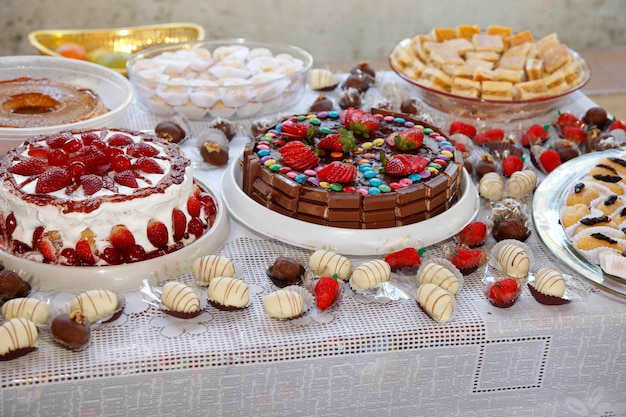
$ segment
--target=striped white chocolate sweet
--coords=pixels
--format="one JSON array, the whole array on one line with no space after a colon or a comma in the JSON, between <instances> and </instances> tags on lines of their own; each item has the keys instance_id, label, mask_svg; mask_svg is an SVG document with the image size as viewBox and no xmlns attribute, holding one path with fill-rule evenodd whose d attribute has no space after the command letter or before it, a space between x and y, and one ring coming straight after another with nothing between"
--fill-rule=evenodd
<instances>
[{"instance_id":1,"label":"striped white chocolate sweet","mask_svg":"<svg viewBox=\"0 0 626 417\"><path fill-rule=\"evenodd\" d=\"M566 284L563 276L557 269L546 267L538 270L535 274L535 279L534 286L536 290L543 294L549 295L561 298L565 294Z\"/></svg>"},{"instance_id":2,"label":"striped white chocolate sweet","mask_svg":"<svg viewBox=\"0 0 626 417\"><path fill-rule=\"evenodd\" d=\"M181 282L170 281L163 285L161 298L161 302L164 308L171 311L186 313L193 313L198 311L200 307L200 300L196 292L189 286Z\"/></svg>"},{"instance_id":3,"label":"striped white chocolate sweet","mask_svg":"<svg viewBox=\"0 0 626 417\"><path fill-rule=\"evenodd\" d=\"M248 304L249 298L249 289L247 284L243 280L230 277L216 277L211 280L207 289L207 295L210 300L227 307L242 308Z\"/></svg>"},{"instance_id":4,"label":"striped white chocolate sweet","mask_svg":"<svg viewBox=\"0 0 626 417\"><path fill-rule=\"evenodd\" d=\"M499 200L503 197L504 193L504 180L499 173L495 172L489 172L482 177L479 183L479 195L488 200L493 201Z\"/></svg>"},{"instance_id":5,"label":"striped white chocolate sweet","mask_svg":"<svg viewBox=\"0 0 626 417\"><path fill-rule=\"evenodd\" d=\"M117 295L113 292L109 290L89 290L78 295L72 300L70 305L71 311L80 311L87 320L92 323L113 313L118 309L119 303Z\"/></svg>"},{"instance_id":6,"label":"striped white chocolate sweet","mask_svg":"<svg viewBox=\"0 0 626 417\"><path fill-rule=\"evenodd\" d=\"M512 243L502 245L498 252L497 259L504 273L514 278L522 278L527 276L530 269L530 259L524 248L519 245Z\"/></svg>"},{"instance_id":7,"label":"striped white chocolate sweet","mask_svg":"<svg viewBox=\"0 0 626 417\"><path fill-rule=\"evenodd\" d=\"M429 283L434 284L448 291L454 295L458 293L460 285L458 277L450 270L442 265L433 262L429 262L420 270L418 278L418 284L424 284Z\"/></svg>"},{"instance_id":8,"label":"striped white chocolate sweet","mask_svg":"<svg viewBox=\"0 0 626 417\"><path fill-rule=\"evenodd\" d=\"M210 281L215 277L222 276L231 277L235 277L235 267L233 262L227 257L219 255L205 255L194 260L191 266L192 273L197 280L199 285L209 285Z\"/></svg>"},{"instance_id":9,"label":"striped white chocolate sweet","mask_svg":"<svg viewBox=\"0 0 626 417\"><path fill-rule=\"evenodd\" d=\"M448 291L432 283L427 283L419 286L417 293L417 300L422 309L435 320L439 322L445 322L451 319L454 309L454 304L453 295Z\"/></svg>"},{"instance_id":10,"label":"striped white chocolate sweet","mask_svg":"<svg viewBox=\"0 0 626 417\"><path fill-rule=\"evenodd\" d=\"M537 185L537 176L535 172L531 170L522 170L513 173L506 183L506 189L508 197L519 199L531 194Z\"/></svg>"},{"instance_id":11,"label":"striped white chocolate sweet","mask_svg":"<svg viewBox=\"0 0 626 417\"><path fill-rule=\"evenodd\" d=\"M263 306L266 313L269 317L284 319L294 318L303 314L304 310L304 300L301 294L287 289L281 289L268 294L263 300Z\"/></svg>"},{"instance_id":12,"label":"striped white chocolate sweet","mask_svg":"<svg viewBox=\"0 0 626 417\"><path fill-rule=\"evenodd\" d=\"M352 273L351 281L351 286L358 291L367 291L376 287L385 282L389 281L391 272L391 269L389 264L383 260L375 259L363 263L356 267Z\"/></svg>"},{"instance_id":13,"label":"striped white chocolate sweet","mask_svg":"<svg viewBox=\"0 0 626 417\"><path fill-rule=\"evenodd\" d=\"M28 319L22 318L14 318L4 322L0 326L0 357L10 352L23 348L36 347L38 342L38 332L34 323Z\"/></svg>"},{"instance_id":14,"label":"striped white chocolate sweet","mask_svg":"<svg viewBox=\"0 0 626 417\"><path fill-rule=\"evenodd\" d=\"M328 250L316 250L311 256L309 260L309 270L315 275L319 277L327 275L330 276L337 274L337 278L345 281L349 279L352 272L352 266L350 261L344 256Z\"/></svg>"},{"instance_id":15,"label":"striped white chocolate sweet","mask_svg":"<svg viewBox=\"0 0 626 417\"><path fill-rule=\"evenodd\" d=\"M2 306L1 312L4 320L9 320L15 318L25 318L37 324L43 324L47 322L49 314L49 308L48 304L41 300L30 297L24 297L22 298L17 298L9 300Z\"/></svg>"}]
</instances>

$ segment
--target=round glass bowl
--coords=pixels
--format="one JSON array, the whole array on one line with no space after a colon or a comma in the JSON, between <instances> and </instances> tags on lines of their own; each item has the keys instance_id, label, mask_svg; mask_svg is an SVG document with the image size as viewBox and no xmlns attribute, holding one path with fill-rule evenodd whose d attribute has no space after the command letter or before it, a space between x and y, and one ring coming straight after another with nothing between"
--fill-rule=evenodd
<instances>
[{"instance_id":1,"label":"round glass bowl","mask_svg":"<svg viewBox=\"0 0 626 417\"><path fill-rule=\"evenodd\" d=\"M0 127L0 155L4 155L9 150L21 144L25 139L38 135L50 134L63 130L69 130L88 129L105 127L125 127L126 113L133 99L133 90L129 80L115 71L93 63L72 59L43 56L9 56L0 58L0 80L9 80L22 77L37 78L46 78L70 84L82 88L87 88L98 94L109 111L101 115L83 121L51 126L32 128L10 128Z\"/></svg>"},{"instance_id":2,"label":"round glass bowl","mask_svg":"<svg viewBox=\"0 0 626 417\"><path fill-rule=\"evenodd\" d=\"M230 222L227 211L220 196L210 187L196 179L196 183L203 189L209 191L215 201L217 209L217 216L211 228L197 240L179 250L151 259L133 263L105 266L74 266L54 265L33 261L12 255L0 250L0 260L5 268L16 271L19 275L30 283L33 288L44 290L71 291L84 291L94 289L107 289L115 291L137 291L144 280L148 280L151 285L179 277L185 274L193 261L200 256L213 253L220 249L230 236Z\"/></svg>"},{"instance_id":3,"label":"round glass bowl","mask_svg":"<svg viewBox=\"0 0 626 417\"><path fill-rule=\"evenodd\" d=\"M543 116L565 105L572 94L584 86L591 79L591 70L585 60L581 58L579 54L571 50L572 59L580 64L576 78L578 82L556 93L530 99L494 100L466 97L431 87L412 77L409 70L401 67L396 57L411 46L411 39L407 38L399 42L389 55L389 63L394 72L405 81L416 87L415 91L419 98L434 109L465 118L474 119L487 119L493 122L500 122L504 123Z\"/></svg>"},{"instance_id":4,"label":"round glass bowl","mask_svg":"<svg viewBox=\"0 0 626 417\"><path fill-rule=\"evenodd\" d=\"M313 63L312 55L300 48L286 44L258 42L240 38L218 40L185 42L149 48L132 56L127 63L127 70L138 100L149 112L161 116L180 115L190 119L210 119L214 118L243 119L274 114L295 105L305 93L308 73Z\"/></svg>"}]
</instances>

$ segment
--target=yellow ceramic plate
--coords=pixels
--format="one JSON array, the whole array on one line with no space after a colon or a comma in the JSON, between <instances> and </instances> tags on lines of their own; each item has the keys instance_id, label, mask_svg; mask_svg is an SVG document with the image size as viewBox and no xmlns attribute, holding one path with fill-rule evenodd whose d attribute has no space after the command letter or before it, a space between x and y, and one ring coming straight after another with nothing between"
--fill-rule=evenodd
<instances>
[{"instance_id":1,"label":"yellow ceramic plate","mask_svg":"<svg viewBox=\"0 0 626 417\"><path fill-rule=\"evenodd\" d=\"M190 23L172 23L166 24L120 28L73 30L40 30L31 32L28 37L30 44L38 50L42 55L61 56L55 51L62 45L68 43L75 43L84 47L87 53L100 49L131 55L141 50L158 45L205 39L205 32L202 26ZM114 70L126 75L126 66Z\"/></svg>"}]
</instances>

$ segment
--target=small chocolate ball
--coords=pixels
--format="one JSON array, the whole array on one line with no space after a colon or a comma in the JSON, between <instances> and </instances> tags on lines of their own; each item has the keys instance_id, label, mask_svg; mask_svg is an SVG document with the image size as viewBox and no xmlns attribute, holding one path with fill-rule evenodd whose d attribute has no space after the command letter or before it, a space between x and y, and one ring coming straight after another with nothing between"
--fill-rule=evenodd
<instances>
[{"instance_id":1,"label":"small chocolate ball","mask_svg":"<svg viewBox=\"0 0 626 417\"><path fill-rule=\"evenodd\" d=\"M229 141L234 138L236 132L232 125L227 119L217 118L210 123L209 126L210 127L220 130L224 133Z\"/></svg>"},{"instance_id":2,"label":"small chocolate ball","mask_svg":"<svg viewBox=\"0 0 626 417\"><path fill-rule=\"evenodd\" d=\"M357 73L353 73L348 75L348 77L343 81L342 88L345 90L352 88L356 90L360 93L362 93L368 90L370 86L369 75L365 74Z\"/></svg>"},{"instance_id":3,"label":"small chocolate ball","mask_svg":"<svg viewBox=\"0 0 626 417\"><path fill-rule=\"evenodd\" d=\"M529 230L521 219L516 218L514 219L505 219L495 224L492 233L493 236L496 241L499 241L507 239L513 239L521 241L525 241L529 235Z\"/></svg>"},{"instance_id":4,"label":"small chocolate ball","mask_svg":"<svg viewBox=\"0 0 626 417\"><path fill-rule=\"evenodd\" d=\"M202 157L204 161L212 165L219 166L223 166L227 164L229 158L228 149L226 149L219 144L214 142L207 141L202 144L200 148L200 152Z\"/></svg>"},{"instance_id":5,"label":"small chocolate ball","mask_svg":"<svg viewBox=\"0 0 626 417\"><path fill-rule=\"evenodd\" d=\"M24 280L15 272L11 270L5 269L0 271L0 304L11 299L16 298L26 297L31 290L30 284Z\"/></svg>"},{"instance_id":6,"label":"small chocolate ball","mask_svg":"<svg viewBox=\"0 0 626 417\"><path fill-rule=\"evenodd\" d=\"M587 125L591 126L595 126L601 129L605 128L604 127L609 121L606 110L601 107L593 107L588 109L582 119Z\"/></svg>"},{"instance_id":7,"label":"small chocolate ball","mask_svg":"<svg viewBox=\"0 0 626 417\"><path fill-rule=\"evenodd\" d=\"M417 100L410 98L412 99L407 99L402 102L400 107L400 111L405 114L412 115L419 113L419 109Z\"/></svg>"},{"instance_id":8,"label":"small chocolate ball","mask_svg":"<svg viewBox=\"0 0 626 417\"><path fill-rule=\"evenodd\" d=\"M377 76L375 71L371 66L369 62L360 62L356 67L352 68L350 72L353 74L357 74L362 73L366 74L373 79Z\"/></svg>"},{"instance_id":9,"label":"small chocolate ball","mask_svg":"<svg viewBox=\"0 0 626 417\"><path fill-rule=\"evenodd\" d=\"M268 275L275 285L281 288L290 285L296 285L301 281L305 271L304 267L293 258L281 256L277 258L272 266L268 270Z\"/></svg>"},{"instance_id":10,"label":"small chocolate ball","mask_svg":"<svg viewBox=\"0 0 626 417\"><path fill-rule=\"evenodd\" d=\"M350 107L359 108L362 103L362 99L358 91L353 88L349 88L342 93L338 103L341 109L345 110Z\"/></svg>"},{"instance_id":11,"label":"small chocolate ball","mask_svg":"<svg viewBox=\"0 0 626 417\"><path fill-rule=\"evenodd\" d=\"M75 350L80 350L87 346L90 340L91 334L91 325L89 321L85 319L80 311L75 311L70 314L64 313L59 315L53 319L50 325L50 331L52 336L57 342L70 349Z\"/></svg>"},{"instance_id":12,"label":"small chocolate ball","mask_svg":"<svg viewBox=\"0 0 626 417\"><path fill-rule=\"evenodd\" d=\"M333 101L324 94L320 94L312 104L309 110L312 112L317 112L330 111L333 109L334 105Z\"/></svg>"},{"instance_id":13,"label":"small chocolate ball","mask_svg":"<svg viewBox=\"0 0 626 417\"><path fill-rule=\"evenodd\" d=\"M176 123L172 121L162 121L157 124L155 128L155 135L160 138L172 143L177 143L183 140L186 136L186 132L181 126Z\"/></svg>"}]
</instances>

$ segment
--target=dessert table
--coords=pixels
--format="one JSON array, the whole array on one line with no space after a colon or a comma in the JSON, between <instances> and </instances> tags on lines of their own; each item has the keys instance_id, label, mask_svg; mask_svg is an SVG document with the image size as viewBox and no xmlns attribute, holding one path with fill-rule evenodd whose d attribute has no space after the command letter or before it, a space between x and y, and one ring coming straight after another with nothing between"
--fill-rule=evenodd
<instances>
[{"instance_id":1,"label":"dessert table","mask_svg":"<svg viewBox=\"0 0 626 417\"><path fill-rule=\"evenodd\" d=\"M264 272L277 256L288 255L306 264L312 251L262 236L233 220L228 240L218 253L233 259L250 288L251 305L243 311L227 312L209 307L195 319L179 319L164 314L143 301L139 291L124 293L126 304L121 317L94 330L91 343L84 351L72 352L54 343L46 332L41 332L38 349L16 360L0 362L0 416L64 415L68 416L205 415L232 416L309 416L313 415L408 416L456 415L471 416L626 416L623 388L626 381L626 353L621 347L626 319L626 300L603 291L555 259L533 231L528 241L536 265L553 265L567 273L569 304L554 306L539 305L526 288L512 308L494 308L482 294L488 266L466 277L457 300L455 319L440 325L422 312L408 290L411 286L401 277L382 290L360 296L347 287L339 305L322 313L314 308L302 317L284 322L266 317L261 299L274 288ZM196 176L220 191L224 170L203 163L192 138L181 145L194 160ZM135 104L127 116L129 128L152 129L160 118L148 114ZM594 103L578 91L562 108L580 112ZM230 163L236 163L246 138L239 134L230 145ZM442 255L447 241L425 249L429 256ZM49 298L55 302L67 299L68 294L50 293ZM201 121L189 124L195 134L205 127ZM433 113L434 122L443 123L446 116ZM192 284L190 272L177 279Z\"/></svg>"}]
</instances>

